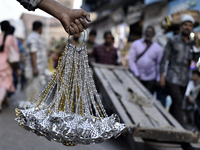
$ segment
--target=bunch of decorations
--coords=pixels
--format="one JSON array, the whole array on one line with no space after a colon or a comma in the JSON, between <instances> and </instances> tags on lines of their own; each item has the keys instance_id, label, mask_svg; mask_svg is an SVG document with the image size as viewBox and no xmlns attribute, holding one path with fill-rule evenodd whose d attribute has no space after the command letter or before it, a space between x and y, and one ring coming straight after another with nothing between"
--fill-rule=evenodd
<instances>
[{"instance_id":1,"label":"bunch of decorations","mask_svg":"<svg viewBox=\"0 0 200 150\"><path fill-rule=\"evenodd\" d=\"M16 120L21 127L38 135L39 136L43 136L50 140L56 141L61 143L67 146L73 146L77 144L81 144L100 143L114 136L115 137L119 136L124 129L125 129L125 125L119 122L119 118L115 113L109 117L106 112L98 95L88 63L87 50L85 46L78 48L70 43L65 49L62 54L59 60L59 64L54 74L43 91L38 96L30 106L26 109L22 110L16 109ZM52 93L54 96L52 100L49 104L47 103L51 96ZM54 94L52 91L56 91Z\"/></svg>"}]
</instances>

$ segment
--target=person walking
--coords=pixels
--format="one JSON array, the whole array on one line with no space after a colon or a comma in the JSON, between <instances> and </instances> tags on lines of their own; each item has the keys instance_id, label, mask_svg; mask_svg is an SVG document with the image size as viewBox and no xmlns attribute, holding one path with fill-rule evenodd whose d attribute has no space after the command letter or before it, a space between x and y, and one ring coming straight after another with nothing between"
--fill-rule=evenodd
<instances>
[{"instance_id":1,"label":"person walking","mask_svg":"<svg viewBox=\"0 0 200 150\"><path fill-rule=\"evenodd\" d=\"M190 78L189 74L190 70L190 65L192 60L197 61L199 56L198 45L198 37L196 34L194 39L193 41L190 37L190 33L192 32L194 25L195 21L193 17L187 14L186 14L182 16L180 23L180 33L176 35L171 39L170 39L165 47L164 52L164 54L161 61L160 68L160 86L163 87L166 85L170 96L171 96L172 100L172 104L170 108L170 112L179 123L185 127L186 127L183 116L182 103L186 88L188 82ZM168 63L166 78L164 75L165 68L167 61Z\"/></svg>"},{"instance_id":2,"label":"person walking","mask_svg":"<svg viewBox=\"0 0 200 150\"><path fill-rule=\"evenodd\" d=\"M106 31L104 34L104 40L105 40L104 44L100 45L94 47L94 49L92 53L92 57L93 57L96 63L106 64L113 65L118 65L117 60L118 60L117 49L112 45L113 43L112 37L113 37L111 32L110 31Z\"/></svg>"},{"instance_id":3,"label":"person walking","mask_svg":"<svg viewBox=\"0 0 200 150\"><path fill-rule=\"evenodd\" d=\"M2 21L0 24L2 33L0 35L0 72L0 113L2 110L2 103L5 97L6 97L7 91L10 92L14 92L15 90L13 82L12 69L10 64L8 60L9 60L9 56L11 48L12 47L17 53L18 51L18 49L17 42L10 33L10 23L7 21Z\"/></svg>"},{"instance_id":4,"label":"person walking","mask_svg":"<svg viewBox=\"0 0 200 150\"><path fill-rule=\"evenodd\" d=\"M145 31L145 37L141 39L134 41L131 46L129 54L129 67L130 69L133 73L149 91L153 94L156 88L156 85L160 78L159 69L161 59L163 54L161 46L155 42L152 41L152 37L153 38L155 34L155 30L153 26L148 26Z\"/></svg>"},{"instance_id":5,"label":"person walking","mask_svg":"<svg viewBox=\"0 0 200 150\"><path fill-rule=\"evenodd\" d=\"M45 73L44 72L45 68L47 68L47 56L45 48L43 44L43 42L40 36L42 33L42 23L39 21L35 21L34 23L33 21L32 30L33 30L28 36L25 42L24 47L26 52L25 59L25 76L27 81L26 94L26 101L31 102L36 98L40 91L40 76Z\"/></svg>"}]
</instances>

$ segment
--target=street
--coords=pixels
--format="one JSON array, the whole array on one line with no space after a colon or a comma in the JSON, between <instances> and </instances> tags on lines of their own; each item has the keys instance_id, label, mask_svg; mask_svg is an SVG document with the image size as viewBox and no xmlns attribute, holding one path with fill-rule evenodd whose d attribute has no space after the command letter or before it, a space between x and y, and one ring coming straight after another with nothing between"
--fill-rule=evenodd
<instances>
[{"instance_id":1,"label":"street","mask_svg":"<svg viewBox=\"0 0 200 150\"><path fill-rule=\"evenodd\" d=\"M21 99L24 100L25 98L25 94L18 91L16 91L16 92L9 100L10 104L9 108L5 108L0 115L0 150L67 150L118 150L129 150L128 144L125 139L121 136L116 139L113 138L100 144L82 145L78 145L74 147L68 147L64 146L60 143L54 142L55 141L50 142L43 137L39 137L36 135L27 131L19 126L17 124L14 119L15 118L15 114L14 110L17 106L17 102Z\"/></svg>"}]
</instances>

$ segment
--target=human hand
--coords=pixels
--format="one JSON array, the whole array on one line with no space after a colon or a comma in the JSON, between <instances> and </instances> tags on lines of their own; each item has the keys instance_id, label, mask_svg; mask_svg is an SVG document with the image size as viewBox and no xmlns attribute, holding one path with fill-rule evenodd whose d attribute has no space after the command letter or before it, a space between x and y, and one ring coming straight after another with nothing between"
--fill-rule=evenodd
<instances>
[{"instance_id":1,"label":"human hand","mask_svg":"<svg viewBox=\"0 0 200 150\"><path fill-rule=\"evenodd\" d=\"M88 28L88 24L87 24L86 20L89 22L91 22L90 17L90 15L85 11L81 9L71 9L67 12L62 14L59 20L60 20L60 21L66 32L72 35L83 31L83 29L87 29ZM86 19L85 21L82 17L86 18Z\"/></svg>"},{"instance_id":2,"label":"human hand","mask_svg":"<svg viewBox=\"0 0 200 150\"><path fill-rule=\"evenodd\" d=\"M92 54L93 50L94 49L88 49L87 52L88 54Z\"/></svg>"},{"instance_id":3,"label":"human hand","mask_svg":"<svg viewBox=\"0 0 200 150\"><path fill-rule=\"evenodd\" d=\"M191 104L194 104L194 100L192 96L190 95L189 94L188 99Z\"/></svg>"},{"instance_id":4,"label":"human hand","mask_svg":"<svg viewBox=\"0 0 200 150\"><path fill-rule=\"evenodd\" d=\"M38 5L37 7L55 17L60 21L62 25L66 32L70 33L70 35L72 35L76 33L79 33L83 31L83 29L87 29L88 25L86 21L83 19L81 18L84 17L89 22L91 22L90 17L90 15L85 11L81 9L69 9L69 8L62 5L56 1L54 0L42 0Z\"/></svg>"},{"instance_id":5,"label":"human hand","mask_svg":"<svg viewBox=\"0 0 200 150\"><path fill-rule=\"evenodd\" d=\"M164 87L166 83L165 78L163 75L160 77L160 81L158 82L160 82L160 86L163 87Z\"/></svg>"}]
</instances>

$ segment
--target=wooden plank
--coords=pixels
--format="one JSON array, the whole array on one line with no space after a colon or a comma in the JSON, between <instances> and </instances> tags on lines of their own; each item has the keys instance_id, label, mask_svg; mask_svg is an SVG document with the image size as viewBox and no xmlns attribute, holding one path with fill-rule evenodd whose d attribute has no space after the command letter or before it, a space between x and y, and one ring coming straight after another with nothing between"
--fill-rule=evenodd
<instances>
[{"instance_id":1,"label":"wooden plank","mask_svg":"<svg viewBox=\"0 0 200 150\"><path fill-rule=\"evenodd\" d=\"M121 66L112 65L108 65L96 63L93 62L92 65L93 67L100 68L112 69L123 70L127 70L125 67Z\"/></svg>"},{"instance_id":2,"label":"wooden plank","mask_svg":"<svg viewBox=\"0 0 200 150\"><path fill-rule=\"evenodd\" d=\"M141 110L139 106L127 100L130 98L130 93L129 95L128 91L124 90L123 86L112 72L112 71L109 70L104 68L102 68L100 69L104 76L107 80L109 83L109 84L115 92L116 93L121 96L121 102L124 106L125 107L127 112L131 118L134 122L135 124L139 124L144 127L151 127L152 125L148 118L147 118Z\"/></svg>"},{"instance_id":3,"label":"wooden plank","mask_svg":"<svg viewBox=\"0 0 200 150\"><path fill-rule=\"evenodd\" d=\"M152 122L154 122L154 125L160 127L170 126L170 124L168 122L157 109L157 108L154 107L154 105L151 107L142 106L143 109L145 113L146 114L150 116ZM146 97L141 91L133 82L127 74L125 74L125 72L121 70L114 70L115 73L118 77L123 83L126 87L130 89L134 92L135 92L144 97Z\"/></svg>"},{"instance_id":4,"label":"wooden plank","mask_svg":"<svg viewBox=\"0 0 200 150\"><path fill-rule=\"evenodd\" d=\"M129 74L129 76L131 79L135 84L142 92L147 97L145 98L151 99L154 103L154 104L156 107L168 121L171 125L179 129L185 130L179 122L168 112L167 111L158 100L154 99L153 97L147 89L132 75L133 74L128 71L125 71L128 76Z\"/></svg>"},{"instance_id":5,"label":"wooden plank","mask_svg":"<svg viewBox=\"0 0 200 150\"><path fill-rule=\"evenodd\" d=\"M114 93L111 89L108 83L101 73L99 69L98 68L94 68L94 72L97 77L98 77L101 82L99 82L103 88L104 90L102 94L104 95L102 96L106 96L107 99L108 97L107 101L109 99L112 103L116 110L116 112L119 116L122 121L127 124L132 124L132 123L123 107L122 106L118 99Z\"/></svg>"},{"instance_id":6,"label":"wooden plank","mask_svg":"<svg viewBox=\"0 0 200 150\"><path fill-rule=\"evenodd\" d=\"M157 128L148 128L138 127L134 129L133 136L136 137L140 137L146 139L159 140L157 141L173 142L190 143L190 142L194 143L198 142L198 135L195 133L188 131L179 130L175 129Z\"/></svg>"},{"instance_id":7,"label":"wooden plank","mask_svg":"<svg viewBox=\"0 0 200 150\"><path fill-rule=\"evenodd\" d=\"M111 89L107 82L101 73L98 68L94 68L95 79L97 80L99 89L101 93L102 91L103 97L106 99L107 103L109 98L111 102L112 100L112 105L113 105L112 109L115 108L115 112L117 113L123 122L130 125L132 123L118 99ZM133 128L128 132L126 137L128 142L130 145L132 150L140 150L144 149L144 143L142 139L143 138L137 137L132 137L133 133Z\"/></svg>"}]
</instances>

